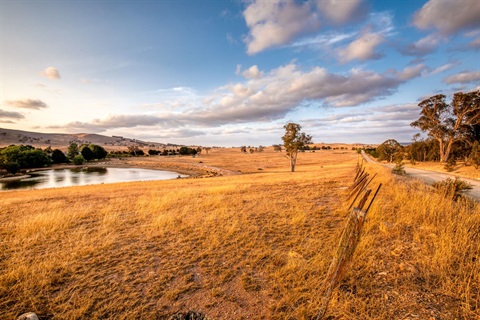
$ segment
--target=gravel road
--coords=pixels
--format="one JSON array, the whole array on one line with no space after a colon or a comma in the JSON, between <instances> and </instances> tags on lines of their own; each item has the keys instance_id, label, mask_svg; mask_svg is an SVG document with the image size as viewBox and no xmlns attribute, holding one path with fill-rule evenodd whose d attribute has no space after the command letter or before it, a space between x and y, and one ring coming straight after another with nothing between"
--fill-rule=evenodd
<instances>
[{"instance_id":1,"label":"gravel road","mask_svg":"<svg viewBox=\"0 0 480 320\"><path fill-rule=\"evenodd\" d=\"M405 169L407 176L421 180L428 184L432 184L437 181L441 181L448 178L455 179L455 175L450 174L418 169L405 167ZM464 178L462 176L461 180L468 182L474 188L464 193L474 198L480 200L480 181L472 179ZM395 166L392 164L384 164L374 161L366 154L362 150L362 155L366 162L371 163L375 163L389 168L393 168Z\"/></svg>"}]
</instances>

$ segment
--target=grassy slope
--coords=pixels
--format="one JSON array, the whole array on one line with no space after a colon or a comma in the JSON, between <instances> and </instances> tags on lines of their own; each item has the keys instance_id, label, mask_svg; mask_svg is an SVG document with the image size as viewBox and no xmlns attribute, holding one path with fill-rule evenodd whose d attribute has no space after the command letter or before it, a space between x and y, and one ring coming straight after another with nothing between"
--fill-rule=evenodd
<instances>
[{"instance_id":1,"label":"grassy slope","mask_svg":"<svg viewBox=\"0 0 480 320\"><path fill-rule=\"evenodd\" d=\"M297 173L288 173L287 161L278 154L268 152L246 156L230 150L211 150L210 155L200 157L204 165L218 165L230 170L257 173L213 178L91 186L57 189L0 193L0 319L9 319L28 310L58 318L163 318L176 311L197 310L219 319L261 318L290 319L312 318L322 300L319 292L346 217L345 188L351 184L357 157L356 153L324 152L301 154ZM338 319L401 318L407 317L472 318L479 315L479 278L480 208L476 205L450 202L421 184L396 181L382 168L371 167L371 171L379 171L379 178L385 185L371 212L351 268L339 289L335 291L328 313ZM200 158L182 158L184 162L198 163Z\"/></svg>"}]
</instances>

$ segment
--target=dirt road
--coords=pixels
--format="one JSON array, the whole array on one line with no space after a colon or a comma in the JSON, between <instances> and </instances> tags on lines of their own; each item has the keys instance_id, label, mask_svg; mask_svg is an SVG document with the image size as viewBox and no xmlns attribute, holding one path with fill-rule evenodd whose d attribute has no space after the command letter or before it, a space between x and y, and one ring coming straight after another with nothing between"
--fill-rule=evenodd
<instances>
[{"instance_id":1,"label":"dirt road","mask_svg":"<svg viewBox=\"0 0 480 320\"><path fill-rule=\"evenodd\" d=\"M405 169L407 176L421 180L428 184L432 184L437 181L441 181L448 178L455 179L455 175L450 174L418 169L405 167ZM480 181L472 179L465 178L461 178L461 180L468 182L472 187L472 189L464 193L476 199L480 200ZM392 164L384 164L377 162L373 160L366 154L362 150L362 155L366 162L371 163L376 163L384 166L389 168L393 168L395 166Z\"/></svg>"}]
</instances>

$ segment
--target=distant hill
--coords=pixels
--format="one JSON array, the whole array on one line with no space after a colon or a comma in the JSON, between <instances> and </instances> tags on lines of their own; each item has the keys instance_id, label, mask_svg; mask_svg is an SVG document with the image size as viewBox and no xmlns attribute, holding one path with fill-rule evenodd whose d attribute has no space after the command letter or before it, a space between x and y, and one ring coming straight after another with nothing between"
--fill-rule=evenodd
<instances>
[{"instance_id":1,"label":"distant hill","mask_svg":"<svg viewBox=\"0 0 480 320\"><path fill-rule=\"evenodd\" d=\"M97 144L109 149L113 149L116 147L124 147L132 145L137 145L141 147L165 147L167 144L152 142L148 142L130 138L118 136L106 136L97 134L79 133L75 134L49 133L31 132L27 131L15 130L0 128L0 147L7 146L13 144L20 144L31 145L35 147L45 147L49 146L59 148L68 146L71 142L75 142L78 144Z\"/></svg>"}]
</instances>

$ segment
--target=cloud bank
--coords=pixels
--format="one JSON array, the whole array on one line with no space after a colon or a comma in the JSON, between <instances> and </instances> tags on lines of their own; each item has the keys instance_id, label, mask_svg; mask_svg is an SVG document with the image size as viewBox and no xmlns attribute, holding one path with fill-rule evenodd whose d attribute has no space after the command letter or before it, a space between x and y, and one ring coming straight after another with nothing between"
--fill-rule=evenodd
<instances>
[{"instance_id":1,"label":"cloud bank","mask_svg":"<svg viewBox=\"0 0 480 320\"><path fill-rule=\"evenodd\" d=\"M294 62L266 72L262 71L256 66L251 67L244 71L247 79L243 82L233 83L219 88L210 95L205 97L199 97L195 107L176 112L160 113L148 115L135 114L131 115L111 115L102 119L95 119L89 123L73 122L66 126L77 129L104 130L115 128L128 128L144 126L159 126L163 128L182 128L190 126L211 127L252 122L267 122L281 119L294 110L309 105L339 107L357 106L367 102L382 98L395 92L400 85L406 81L418 76L426 69L424 65L411 66L399 71L392 71L381 73L359 69L352 69L349 73L343 74L330 73L326 68L316 67L304 72Z\"/></svg>"}]
</instances>

